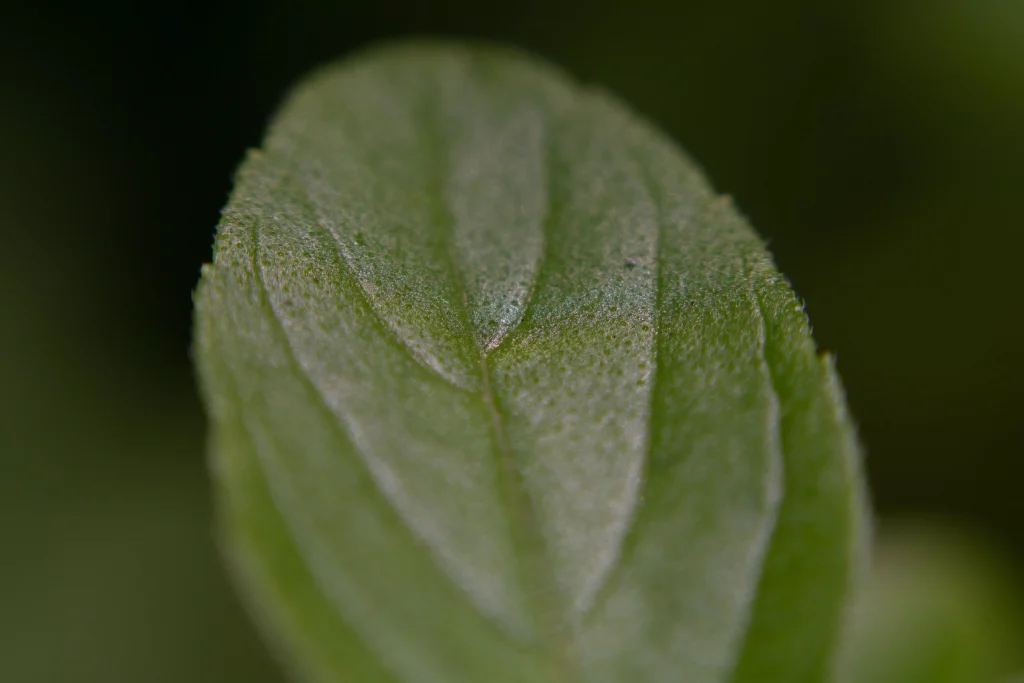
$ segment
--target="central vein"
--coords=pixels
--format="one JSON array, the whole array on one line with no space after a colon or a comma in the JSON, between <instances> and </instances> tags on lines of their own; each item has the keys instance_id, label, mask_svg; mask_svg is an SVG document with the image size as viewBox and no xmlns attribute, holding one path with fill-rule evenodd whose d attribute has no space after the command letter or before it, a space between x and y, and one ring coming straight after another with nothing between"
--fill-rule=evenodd
<instances>
[{"instance_id":1,"label":"central vein","mask_svg":"<svg viewBox=\"0 0 1024 683\"><path fill-rule=\"evenodd\" d=\"M439 232L457 296L459 316L477 357L480 377L479 394L489 418L493 454L496 460L499 492L509 513L510 529L522 584L538 634L539 645L546 653L553 680L566 683L576 683L580 680L570 656L570 638L563 618L562 601L553 572L546 541L540 529L535 508L525 484L518 460L507 433L504 415L495 391L488 361L488 349L481 347L475 337L470 306L455 240L454 219L449 208L447 179L450 172L446 138L436 98L431 100L427 109L431 124L426 133L434 170L430 196L435 198L432 221Z\"/></svg>"}]
</instances>

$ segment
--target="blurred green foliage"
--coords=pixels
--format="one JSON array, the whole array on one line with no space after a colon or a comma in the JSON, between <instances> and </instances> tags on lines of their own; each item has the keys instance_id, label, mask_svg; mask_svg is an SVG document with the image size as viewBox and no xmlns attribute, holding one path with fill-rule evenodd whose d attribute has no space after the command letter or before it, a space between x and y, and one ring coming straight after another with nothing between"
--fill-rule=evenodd
<instances>
[{"instance_id":1,"label":"blurred green foliage","mask_svg":"<svg viewBox=\"0 0 1024 683\"><path fill-rule=\"evenodd\" d=\"M883 514L939 514L973 523L1024 559L1024 509L1018 489L1024 473L1024 422L1019 419L1024 324L1017 301L1024 163L1024 3L1010 0L846 0L577 2L550 0L491 6L466 0L260 3L196 2L39 3L10 12L0 24L0 231L0 513L0 676L11 683L73 681L267 681L279 679L223 578L212 538L203 454L204 427L188 359L192 288L243 149L257 144L266 121L288 85L313 66L378 39L420 32L512 40L615 92L676 137L748 214L807 303L820 345L835 352L865 442L874 495Z\"/></svg>"},{"instance_id":2,"label":"blurred green foliage","mask_svg":"<svg viewBox=\"0 0 1024 683\"><path fill-rule=\"evenodd\" d=\"M884 530L877 548L873 580L862 595L848 644L846 668L851 683L1008 683L1010 675L1024 670L1024 591L1008 569L1003 553L995 551L977 532L968 533L949 525L903 521Z\"/></svg>"}]
</instances>

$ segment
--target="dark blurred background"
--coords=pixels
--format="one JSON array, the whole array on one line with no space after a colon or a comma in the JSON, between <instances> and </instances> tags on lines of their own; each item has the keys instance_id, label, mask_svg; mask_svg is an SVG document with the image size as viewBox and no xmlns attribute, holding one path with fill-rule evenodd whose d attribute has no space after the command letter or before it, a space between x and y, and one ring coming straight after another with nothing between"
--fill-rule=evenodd
<instances>
[{"instance_id":1,"label":"dark blurred background","mask_svg":"<svg viewBox=\"0 0 1024 683\"><path fill-rule=\"evenodd\" d=\"M205 425L189 361L191 294L239 161L255 145L289 85L311 68L380 39L425 34L513 41L618 94L674 136L750 217L808 307L820 346L835 353L866 448L872 489L882 521L922 515L968 526L1018 563L1024 562L1024 448L1021 278L1024 237L1024 2L1017 0L763 0L489 3L454 1L137 2L39 2L0 11L0 677L14 682L258 682L279 680L220 570L212 534L203 450Z\"/></svg>"}]
</instances>

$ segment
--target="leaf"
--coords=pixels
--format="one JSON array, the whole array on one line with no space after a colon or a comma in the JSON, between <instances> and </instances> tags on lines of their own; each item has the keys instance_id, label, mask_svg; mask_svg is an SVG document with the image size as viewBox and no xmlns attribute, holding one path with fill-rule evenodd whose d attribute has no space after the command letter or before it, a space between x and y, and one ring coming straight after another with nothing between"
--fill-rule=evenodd
<instances>
[{"instance_id":1,"label":"leaf","mask_svg":"<svg viewBox=\"0 0 1024 683\"><path fill-rule=\"evenodd\" d=\"M815 352L801 305L774 269L759 239L672 143L610 97L516 52L494 48L419 44L379 49L314 75L296 90L274 122L262 150L247 156L218 231L213 265L205 267L197 295L197 360L213 428L213 460L228 558L272 641L295 674L316 681L602 683L616 681L758 682L827 680L850 587L863 553L865 508L858 453L832 364Z\"/></svg>"},{"instance_id":2,"label":"leaf","mask_svg":"<svg viewBox=\"0 0 1024 683\"><path fill-rule=\"evenodd\" d=\"M849 683L1011 683L1011 675L1024 667L1024 597L1015 584L1015 573L1004 557L980 537L945 525L915 521L906 521L883 529L870 582L858 599L851 633L844 654Z\"/></svg>"}]
</instances>

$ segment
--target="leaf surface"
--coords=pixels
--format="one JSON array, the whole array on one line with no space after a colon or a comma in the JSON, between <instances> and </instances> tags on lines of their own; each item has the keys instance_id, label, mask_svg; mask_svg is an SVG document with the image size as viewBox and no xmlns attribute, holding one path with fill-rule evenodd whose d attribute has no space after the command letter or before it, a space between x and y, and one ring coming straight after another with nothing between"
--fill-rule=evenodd
<instances>
[{"instance_id":1,"label":"leaf surface","mask_svg":"<svg viewBox=\"0 0 1024 683\"><path fill-rule=\"evenodd\" d=\"M674 681L700 682L827 681L851 583L864 547L864 500L856 445L832 365L816 353L801 306L729 199L716 196L683 152L618 102L520 54L496 48L414 45L383 48L317 73L297 88L272 125L265 144L243 162L197 294L197 360L213 429L213 457L229 559L269 635L295 674L317 681L596 683Z\"/></svg>"}]
</instances>

